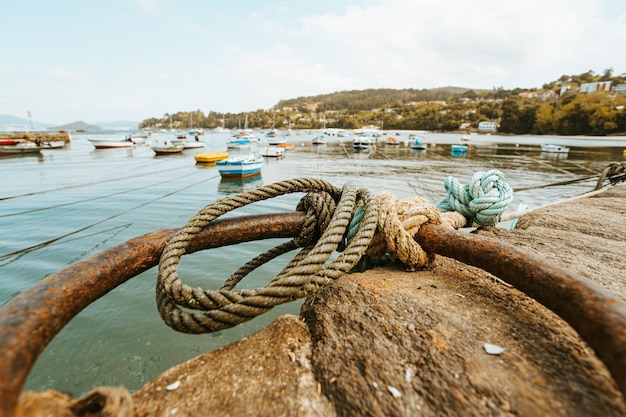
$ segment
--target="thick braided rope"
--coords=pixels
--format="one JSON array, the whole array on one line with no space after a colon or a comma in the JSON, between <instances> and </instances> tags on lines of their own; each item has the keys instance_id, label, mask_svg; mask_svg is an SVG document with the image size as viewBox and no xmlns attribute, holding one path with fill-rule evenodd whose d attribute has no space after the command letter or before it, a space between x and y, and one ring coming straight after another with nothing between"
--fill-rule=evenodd
<instances>
[{"instance_id":1,"label":"thick braided rope","mask_svg":"<svg viewBox=\"0 0 626 417\"><path fill-rule=\"evenodd\" d=\"M378 211L373 198L366 189L357 190L351 183L346 184L341 192L335 187L321 180L293 179L266 186L250 192L226 198L209 205L196 214L186 225L177 232L167 245L161 257L157 285L157 305L164 322L178 331L189 333L206 333L228 328L251 319L275 306L307 295L320 289L351 269L365 252L376 229ZM193 237L212 221L223 214L238 207L275 196L295 192L329 193L333 200L339 200L332 216L317 243L308 245L266 286L258 289L231 291L240 278L236 278L217 291L194 289L182 283L178 276L177 265ZM343 244L344 234L357 207L362 204L365 213L356 235L337 259L324 267L334 250ZM188 312L182 308L193 310Z\"/></svg>"},{"instance_id":2,"label":"thick braided rope","mask_svg":"<svg viewBox=\"0 0 626 417\"><path fill-rule=\"evenodd\" d=\"M442 224L442 219L440 213L434 205L420 197L414 197L398 201L391 193L385 192L378 196L377 202L379 206L379 217L378 228L379 234L383 236L386 244L386 251L404 264L409 271L414 271L428 264L430 257L414 239L420 226L426 223L438 225Z\"/></svg>"},{"instance_id":3,"label":"thick braided rope","mask_svg":"<svg viewBox=\"0 0 626 417\"><path fill-rule=\"evenodd\" d=\"M469 183L464 186L452 176L448 177L445 181L447 196L437 207L443 212L456 211L480 225L485 226L492 226L497 224L501 216L512 200L513 196L512 190L504 178L504 174L497 170L491 170L487 172L478 172L473 175Z\"/></svg>"}]
</instances>

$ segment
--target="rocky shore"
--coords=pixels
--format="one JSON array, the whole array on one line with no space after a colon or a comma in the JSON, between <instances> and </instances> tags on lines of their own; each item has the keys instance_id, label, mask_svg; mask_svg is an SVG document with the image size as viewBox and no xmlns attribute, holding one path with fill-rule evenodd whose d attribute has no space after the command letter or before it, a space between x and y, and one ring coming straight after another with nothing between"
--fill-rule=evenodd
<instances>
[{"instance_id":1,"label":"rocky shore","mask_svg":"<svg viewBox=\"0 0 626 417\"><path fill-rule=\"evenodd\" d=\"M268 327L244 339L171 368L132 394L122 388L102 388L77 401L55 391L23 392L17 415L188 416L525 416L626 416L626 403L614 380L595 353L565 321L528 296L483 270L438 255L429 269L408 273L397 265L344 276L335 283L307 299L299 316L282 316ZM510 243L574 271L604 287L620 299L626 301L626 273L623 262L626 251L626 186L620 185L591 197L539 209L522 217L514 230L483 228L475 233Z\"/></svg>"}]
</instances>

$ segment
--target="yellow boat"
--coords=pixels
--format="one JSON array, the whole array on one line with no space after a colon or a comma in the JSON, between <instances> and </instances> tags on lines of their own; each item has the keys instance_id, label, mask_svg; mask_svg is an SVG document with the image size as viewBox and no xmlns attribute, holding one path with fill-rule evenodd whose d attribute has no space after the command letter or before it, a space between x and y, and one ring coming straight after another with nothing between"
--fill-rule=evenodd
<instances>
[{"instance_id":1,"label":"yellow boat","mask_svg":"<svg viewBox=\"0 0 626 417\"><path fill-rule=\"evenodd\" d=\"M210 152L208 153L203 153L195 154L194 157L197 163L212 164L218 161L223 160L229 157L229 153L225 152Z\"/></svg>"}]
</instances>

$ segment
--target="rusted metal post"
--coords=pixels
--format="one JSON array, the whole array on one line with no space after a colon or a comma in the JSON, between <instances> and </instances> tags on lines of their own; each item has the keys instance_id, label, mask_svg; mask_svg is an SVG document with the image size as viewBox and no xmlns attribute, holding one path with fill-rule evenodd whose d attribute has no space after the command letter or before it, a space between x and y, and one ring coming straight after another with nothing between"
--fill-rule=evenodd
<instances>
[{"instance_id":1,"label":"rusted metal post","mask_svg":"<svg viewBox=\"0 0 626 417\"><path fill-rule=\"evenodd\" d=\"M166 244L177 230L169 229L144 235L81 260L43 279L34 286L18 295L0 308L0 416L13 417L18 398L24 383L33 365L46 346L70 320L91 303L126 281L158 264L160 256ZM190 253L200 250L260 239L298 236L305 216L302 212L254 216L245 216L214 221L192 241L186 252Z\"/></svg>"}]
</instances>

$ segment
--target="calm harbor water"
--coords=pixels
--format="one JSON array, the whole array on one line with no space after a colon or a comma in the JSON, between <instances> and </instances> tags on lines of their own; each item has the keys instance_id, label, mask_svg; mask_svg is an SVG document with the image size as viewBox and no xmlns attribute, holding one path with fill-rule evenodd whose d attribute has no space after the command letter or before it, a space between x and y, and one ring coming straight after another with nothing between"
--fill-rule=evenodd
<instances>
[{"instance_id":1,"label":"calm harbor water","mask_svg":"<svg viewBox=\"0 0 626 417\"><path fill-rule=\"evenodd\" d=\"M296 148L287 151L282 159L265 159L261 176L244 182L223 181L215 167L197 165L192 157L194 153L226 150L227 134L207 134L200 137L206 148L186 150L180 155L158 156L145 144L128 149L96 150L87 139L103 135L77 135L66 149L44 150L40 156L0 157L0 170L3 180L0 199L0 305L46 276L94 253L152 231L183 225L202 207L225 196L294 177L320 178L339 186L349 181L378 193L389 190L398 198L420 195L437 204L445 195L443 182L450 174L466 184L474 172L500 169L513 189L526 189L515 193L511 212L522 202L531 208L568 198L592 190L599 174L609 163L625 161L626 138L579 138L513 137L474 135L466 155L452 156L450 145L459 143L459 134L430 134L426 141L431 144L427 150L413 150L405 146L386 146L382 144L367 152L353 152L350 137L330 139L327 145L312 145L311 140L318 131L290 137ZM162 322L155 305L156 267L126 283L85 309L55 338L38 361L25 387L37 390L53 388L77 397L100 385L123 385L133 391L171 366L236 340L267 325L279 314L299 312L300 302L283 305L265 315L232 329L208 335L189 335L176 333ZM179 269L181 279L189 285L217 289L232 271L277 241L248 243L184 256ZM253 214L294 210L301 195L291 195L263 202L238 210L235 214ZM288 259L284 257L261 268L239 285L244 289L263 285L281 269ZM564 144L571 147L569 154L541 153L540 143ZM539 188L547 184L595 176L589 179L562 186ZM388 133L400 139L408 139L408 132Z\"/></svg>"}]
</instances>

